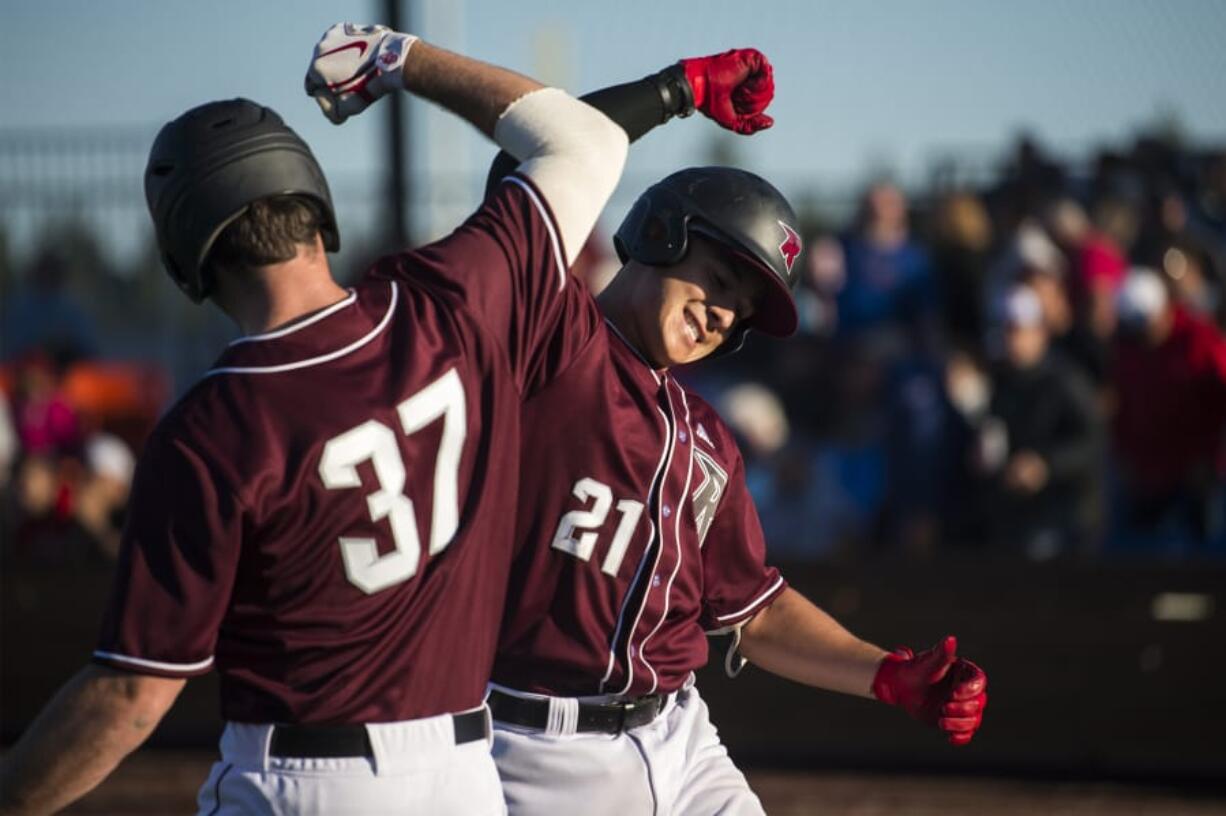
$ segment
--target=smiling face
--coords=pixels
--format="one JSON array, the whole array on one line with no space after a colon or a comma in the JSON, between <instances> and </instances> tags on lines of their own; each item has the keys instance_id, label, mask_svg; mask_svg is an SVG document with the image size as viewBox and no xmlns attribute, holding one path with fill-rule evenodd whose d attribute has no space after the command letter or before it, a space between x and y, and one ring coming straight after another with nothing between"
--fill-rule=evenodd
<instances>
[{"instance_id":1,"label":"smiling face","mask_svg":"<svg viewBox=\"0 0 1226 816\"><path fill-rule=\"evenodd\" d=\"M764 293L766 283L761 276L746 266L746 262L717 243L701 235L691 233L687 254L681 262L667 267L639 267L635 269L630 307L623 320L614 321L647 359L660 369L690 363L706 357L728 339L741 322L752 315L755 305Z\"/></svg>"}]
</instances>

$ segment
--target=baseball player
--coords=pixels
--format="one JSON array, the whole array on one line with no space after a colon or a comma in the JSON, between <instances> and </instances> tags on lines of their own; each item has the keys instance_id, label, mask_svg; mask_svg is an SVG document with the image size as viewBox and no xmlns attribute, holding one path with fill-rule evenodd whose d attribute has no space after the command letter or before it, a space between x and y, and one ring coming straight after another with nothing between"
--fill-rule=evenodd
<instances>
[{"instance_id":1,"label":"baseball player","mask_svg":"<svg viewBox=\"0 0 1226 816\"><path fill-rule=\"evenodd\" d=\"M765 560L764 540L733 435L709 405L674 379L671 368L739 349L750 329L785 337L798 325L792 294L801 246L794 210L774 187L752 173L706 166L677 172L644 192L627 215L613 240L624 267L595 300L578 285L568 290L578 334L589 338L569 369L525 402L518 544L489 701L495 720L494 752L511 814L675 814L762 813L761 805L723 748L695 686L693 671L707 662L707 633L733 633L726 666L733 676L746 658L777 674L824 689L876 698L942 730L954 745L969 742L980 723L986 701L986 677L976 665L959 657L952 636L918 655L905 648L892 653L857 638L792 588ZM769 66L743 51L680 63L685 96L701 111L723 99L757 104L730 113L725 125L753 133L771 93ZM647 83L633 103L624 87L604 109L636 139L659 102ZM587 98L602 108L600 93Z\"/></svg>"},{"instance_id":2,"label":"baseball player","mask_svg":"<svg viewBox=\"0 0 1226 816\"><path fill-rule=\"evenodd\" d=\"M153 145L144 183L166 271L192 300L211 299L245 332L159 424L141 457L113 595L92 664L70 681L6 757L3 769L3 813L56 811L90 790L149 735L190 677L217 669L225 727L219 760L199 794L200 813L503 813L503 798L489 750L489 713L483 705L510 561L517 480L499 475L519 471L520 402L574 361L561 330L575 319L567 270L619 177L627 146L624 132L591 107L522 76L463 57L385 28L337 25L317 43L306 85L330 119L339 123L381 95L402 87L460 114L521 161L517 169L454 234L432 245L382 259L350 290L333 282L326 253L339 247L337 224L325 178L306 144L270 109L243 99L205 104L166 124Z\"/></svg>"}]
</instances>

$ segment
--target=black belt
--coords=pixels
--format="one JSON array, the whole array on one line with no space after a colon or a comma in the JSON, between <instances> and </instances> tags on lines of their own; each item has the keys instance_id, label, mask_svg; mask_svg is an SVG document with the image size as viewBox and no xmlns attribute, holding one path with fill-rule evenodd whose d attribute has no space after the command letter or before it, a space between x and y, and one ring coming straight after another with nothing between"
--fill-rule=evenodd
<instances>
[{"instance_id":1,"label":"black belt","mask_svg":"<svg viewBox=\"0 0 1226 816\"><path fill-rule=\"evenodd\" d=\"M581 732L594 732L615 734L647 724L656 718L662 710L666 696L653 694L611 703L580 703L576 731ZM495 720L510 724L546 730L548 726L550 704L548 700L519 697L491 689L487 703Z\"/></svg>"},{"instance_id":2,"label":"black belt","mask_svg":"<svg viewBox=\"0 0 1226 816\"><path fill-rule=\"evenodd\" d=\"M269 756L300 758L374 757L366 726L362 725L275 725L269 747ZM482 708L474 711L452 715L455 733L455 744L459 745L482 739L487 739L489 735L489 721L486 710Z\"/></svg>"}]
</instances>

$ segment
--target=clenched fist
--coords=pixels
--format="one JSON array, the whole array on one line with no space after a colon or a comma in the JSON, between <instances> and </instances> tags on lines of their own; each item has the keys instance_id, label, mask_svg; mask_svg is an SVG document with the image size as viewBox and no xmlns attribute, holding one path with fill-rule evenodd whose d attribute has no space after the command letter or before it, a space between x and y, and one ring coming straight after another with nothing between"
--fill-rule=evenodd
<instances>
[{"instance_id":1,"label":"clenched fist","mask_svg":"<svg viewBox=\"0 0 1226 816\"><path fill-rule=\"evenodd\" d=\"M747 135L770 127L774 120L763 112L774 97L773 68L765 56L755 49L734 49L720 54L703 57L684 59L680 62L693 93L695 108L725 128Z\"/></svg>"},{"instance_id":2,"label":"clenched fist","mask_svg":"<svg viewBox=\"0 0 1226 816\"><path fill-rule=\"evenodd\" d=\"M881 701L901 708L914 718L945 731L951 744L960 745L968 743L980 725L987 700L987 678L983 671L972 662L956 656L957 639L950 635L939 644L917 655L906 647L885 656L872 683L872 693Z\"/></svg>"},{"instance_id":3,"label":"clenched fist","mask_svg":"<svg viewBox=\"0 0 1226 816\"><path fill-rule=\"evenodd\" d=\"M401 74L404 62L412 44L418 38L412 35L395 32L385 26L338 23L327 30L315 47L305 80L306 93L314 97L327 118L335 124L341 124L345 119L362 111L371 103L388 92L403 87Z\"/></svg>"}]
</instances>

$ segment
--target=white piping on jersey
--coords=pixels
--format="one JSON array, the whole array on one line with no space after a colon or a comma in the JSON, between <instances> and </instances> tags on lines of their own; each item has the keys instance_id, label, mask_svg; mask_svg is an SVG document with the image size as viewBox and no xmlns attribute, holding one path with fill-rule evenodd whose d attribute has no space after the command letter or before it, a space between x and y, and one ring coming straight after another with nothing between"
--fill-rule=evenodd
<instances>
[{"instance_id":1,"label":"white piping on jersey","mask_svg":"<svg viewBox=\"0 0 1226 816\"><path fill-rule=\"evenodd\" d=\"M212 656L196 663L186 664L161 662L101 651L94 651L93 656L99 658L118 662L140 667L169 671L190 672L206 668L212 664L214 659Z\"/></svg>"},{"instance_id":2,"label":"white piping on jersey","mask_svg":"<svg viewBox=\"0 0 1226 816\"><path fill-rule=\"evenodd\" d=\"M742 609L732 613L715 617L717 621L723 621L740 617L751 611L778 588L783 582L783 577L779 576L773 584L764 592Z\"/></svg>"},{"instance_id":3,"label":"white piping on jersey","mask_svg":"<svg viewBox=\"0 0 1226 816\"><path fill-rule=\"evenodd\" d=\"M609 659L606 671L600 682L599 690L603 693L616 665L616 646L622 630L631 596L642 575L652 543L660 532L661 526L655 523L648 514L647 519L651 528L648 543L624 598L615 629L609 644ZM671 424L667 415L657 407L658 411L664 419L666 433L664 447L650 486L647 498L647 506L650 507L654 496L658 497L658 492L666 478L673 445ZM633 660L627 655L627 689L633 677ZM633 627L627 640L628 650L633 642ZM632 626L637 626L637 618Z\"/></svg>"},{"instance_id":4,"label":"white piping on jersey","mask_svg":"<svg viewBox=\"0 0 1226 816\"><path fill-rule=\"evenodd\" d=\"M565 262L561 247L552 216L538 196L534 188L523 180L513 176L508 176L503 180L516 184L525 190L533 204L540 212L550 238L555 262L560 274L559 292L565 289L568 273L568 268Z\"/></svg>"},{"instance_id":5,"label":"white piping on jersey","mask_svg":"<svg viewBox=\"0 0 1226 816\"><path fill-rule=\"evenodd\" d=\"M616 645L623 627L625 617L632 592L628 590L623 600L617 623L609 643L609 655L605 673L600 682L599 691L604 694L605 686L612 674L616 666ZM637 585L647 562L646 557L641 557L630 585L631 590ZM658 528L653 520L648 516L646 520L649 526L648 544L644 552L645 556L657 534ZM650 506L650 498L647 505Z\"/></svg>"},{"instance_id":6,"label":"white piping on jersey","mask_svg":"<svg viewBox=\"0 0 1226 816\"><path fill-rule=\"evenodd\" d=\"M657 407L657 411L664 417L667 430L666 435L666 463L655 491L657 520L656 528L658 532L655 556L650 571L653 576L656 572L663 550L663 535L664 523L662 513L662 500L663 490L668 478L675 446L675 424L670 416ZM632 687L634 676L634 634L637 629L650 597L650 585L644 587L640 604L629 630L626 645L626 663L627 673L625 685L616 694L624 694ZM641 565L646 563L646 557L651 547L645 549ZM627 603L633 593L634 583L626 596ZM671 398L667 399L671 415ZM641 569L636 575L636 584L641 573Z\"/></svg>"},{"instance_id":7,"label":"white piping on jersey","mask_svg":"<svg viewBox=\"0 0 1226 816\"><path fill-rule=\"evenodd\" d=\"M658 675L646 660L647 643L661 627L668 614L671 598L671 590L682 564L684 553L681 543L680 523L685 502L689 500L694 462L693 462L695 446L691 443L688 447L690 452L685 486L681 494L683 498L674 512L675 531L674 538L677 555L676 562L665 589L664 607L655 627L644 637L639 647L639 659L652 674L652 686L646 693L654 693L658 685ZM680 394L685 415L685 423L692 439L693 433L690 423L690 412L684 389L676 385L675 381L669 383L677 387Z\"/></svg>"},{"instance_id":8,"label":"white piping on jersey","mask_svg":"<svg viewBox=\"0 0 1226 816\"><path fill-rule=\"evenodd\" d=\"M632 352L648 368L658 386L661 382L661 376L646 358L645 358L633 344L629 342L616 326L608 318L604 318L604 321L612 331Z\"/></svg>"},{"instance_id":9,"label":"white piping on jersey","mask_svg":"<svg viewBox=\"0 0 1226 816\"><path fill-rule=\"evenodd\" d=\"M368 334L345 347L323 355L291 363L273 366L251 367L226 367L213 369L205 373L203 379L214 375L226 373L258 374L277 373L307 367L332 361L348 354L367 344L385 329L394 314L399 299L399 289L395 282L390 282L392 294L386 313L377 325Z\"/></svg>"},{"instance_id":10,"label":"white piping on jersey","mask_svg":"<svg viewBox=\"0 0 1226 816\"><path fill-rule=\"evenodd\" d=\"M350 305L356 301L356 291L350 289L347 297L304 320L292 324L284 328L266 333L248 335L234 340L229 343L230 347L249 342L257 342L271 340L291 334L317 322Z\"/></svg>"}]
</instances>

